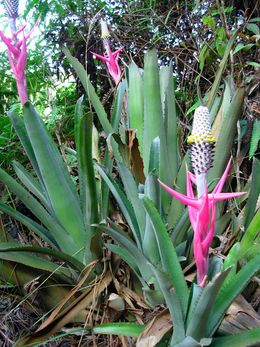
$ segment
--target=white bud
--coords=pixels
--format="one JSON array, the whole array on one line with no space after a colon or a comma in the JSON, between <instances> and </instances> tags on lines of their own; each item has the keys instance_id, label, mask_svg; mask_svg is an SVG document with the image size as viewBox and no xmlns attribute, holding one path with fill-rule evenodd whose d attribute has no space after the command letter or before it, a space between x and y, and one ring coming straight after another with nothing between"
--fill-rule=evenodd
<instances>
[{"instance_id":1,"label":"white bud","mask_svg":"<svg viewBox=\"0 0 260 347\"><path fill-rule=\"evenodd\" d=\"M100 20L101 28L101 38L105 38L110 36L109 29L108 31L107 23L102 19Z\"/></svg>"}]
</instances>

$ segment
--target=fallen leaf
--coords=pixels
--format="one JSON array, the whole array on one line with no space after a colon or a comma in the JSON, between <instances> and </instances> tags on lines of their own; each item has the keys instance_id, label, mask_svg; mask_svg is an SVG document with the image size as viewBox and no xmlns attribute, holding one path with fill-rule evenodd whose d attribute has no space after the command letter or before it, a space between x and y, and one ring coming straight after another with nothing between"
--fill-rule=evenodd
<instances>
[{"instance_id":1,"label":"fallen leaf","mask_svg":"<svg viewBox=\"0 0 260 347\"><path fill-rule=\"evenodd\" d=\"M137 341L136 347L154 347L163 337L168 331L172 329L172 324L170 315L168 310L165 310L161 312L161 313L154 317L150 323L148 323L146 327L140 336Z\"/></svg>"}]
</instances>

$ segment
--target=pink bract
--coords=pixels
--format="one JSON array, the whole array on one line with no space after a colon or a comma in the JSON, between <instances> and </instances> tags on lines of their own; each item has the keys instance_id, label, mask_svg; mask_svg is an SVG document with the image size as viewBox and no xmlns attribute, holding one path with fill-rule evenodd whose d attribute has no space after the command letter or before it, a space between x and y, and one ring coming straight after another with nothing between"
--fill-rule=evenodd
<instances>
[{"instance_id":1,"label":"pink bract","mask_svg":"<svg viewBox=\"0 0 260 347\"><path fill-rule=\"evenodd\" d=\"M203 287L205 286L208 272L208 265L209 249L215 233L216 209L216 202L242 196L246 192L230 193L221 193L229 171L231 163L231 158L221 178L212 192L209 195L207 189L205 194L199 198L195 197L193 192L192 183L196 184L196 176L191 173L192 172L187 171L186 178L186 185L187 195L182 194L169 187L160 181L159 182L165 190L188 207L189 217L194 233L194 242L193 244L194 254L197 270L197 284Z\"/></svg>"},{"instance_id":2,"label":"pink bract","mask_svg":"<svg viewBox=\"0 0 260 347\"><path fill-rule=\"evenodd\" d=\"M117 50L114 52L112 52L110 48L109 43L107 43L106 56L104 56L91 52L94 55L99 59L106 62L109 72L114 81L116 85L119 83L121 77L121 73L118 61L119 59L119 55L123 48L121 48Z\"/></svg>"},{"instance_id":3,"label":"pink bract","mask_svg":"<svg viewBox=\"0 0 260 347\"><path fill-rule=\"evenodd\" d=\"M27 47L26 42L30 36L34 29L37 24L37 22L33 29L26 35L24 35L24 30L26 25L20 28L17 32L13 33L12 38L6 37L0 30L0 37L7 47L9 60L12 71L16 80L18 92L20 99L21 103L23 104L28 101L27 86L25 72L27 57ZM22 33L24 37L20 40L18 40L18 35Z\"/></svg>"}]
</instances>

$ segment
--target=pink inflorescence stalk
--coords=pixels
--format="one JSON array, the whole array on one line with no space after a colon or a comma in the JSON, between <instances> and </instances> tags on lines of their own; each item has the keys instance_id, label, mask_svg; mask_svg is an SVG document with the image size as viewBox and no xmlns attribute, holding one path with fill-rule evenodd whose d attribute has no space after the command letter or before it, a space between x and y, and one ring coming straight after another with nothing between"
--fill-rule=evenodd
<instances>
[{"instance_id":1,"label":"pink inflorescence stalk","mask_svg":"<svg viewBox=\"0 0 260 347\"><path fill-rule=\"evenodd\" d=\"M116 85L118 85L119 82L121 77L121 72L118 61L119 59L119 55L123 48L120 48L114 52L112 52L110 47L109 40L110 34L108 30L106 22L103 20L101 20L101 37L103 40L103 42L105 50L105 56L100 55L96 53L92 52L91 53L99 59L106 62L106 63L108 70Z\"/></svg>"},{"instance_id":2,"label":"pink inflorescence stalk","mask_svg":"<svg viewBox=\"0 0 260 347\"><path fill-rule=\"evenodd\" d=\"M33 31L35 27L26 35L24 35L24 31L26 26L25 24L23 27L16 32L12 32L12 38L6 37L0 30L0 37L7 47L9 60L14 76L16 80L18 92L20 99L21 103L23 104L28 101L27 85L25 72L27 57L27 47L26 42L30 36ZM18 35L23 34L23 38L20 40L18 40Z\"/></svg>"},{"instance_id":3,"label":"pink inflorescence stalk","mask_svg":"<svg viewBox=\"0 0 260 347\"><path fill-rule=\"evenodd\" d=\"M203 288L206 284L208 268L209 249L214 236L216 217L216 202L233 198L243 195L246 192L232 193L221 193L225 183L231 164L230 160L221 178L212 193L208 193L207 182L207 173L212 164L213 158L213 153L215 140L211 132L209 113L207 108L201 106L195 110L192 135L187 139L191 146L190 150L192 166L195 174L193 174L187 170L186 179L186 186L187 194L186 196L176 191L159 181L163 188L167 190L171 195L183 203L188 206L189 217L194 233L194 242L193 244L194 254L197 270L197 283ZM194 195L192 184L197 185L197 199Z\"/></svg>"}]
</instances>

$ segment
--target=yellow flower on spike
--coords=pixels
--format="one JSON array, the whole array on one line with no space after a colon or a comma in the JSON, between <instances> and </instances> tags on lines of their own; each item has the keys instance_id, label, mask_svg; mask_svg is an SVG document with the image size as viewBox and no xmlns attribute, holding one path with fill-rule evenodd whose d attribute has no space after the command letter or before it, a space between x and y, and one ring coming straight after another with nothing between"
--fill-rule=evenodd
<instances>
[{"instance_id":1,"label":"yellow flower on spike","mask_svg":"<svg viewBox=\"0 0 260 347\"><path fill-rule=\"evenodd\" d=\"M212 166L214 153L215 139L211 131L209 108L201 106L195 110L193 122L192 132L187 141L190 146L190 154L192 167L195 174L207 173L211 166Z\"/></svg>"},{"instance_id":2,"label":"yellow flower on spike","mask_svg":"<svg viewBox=\"0 0 260 347\"><path fill-rule=\"evenodd\" d=\"M102 39L106 39L110 37L111 37L111 36L108 29L107 24L103 19L100 20L101 26L101 37Z\"/></svg>"}]
</instances>

